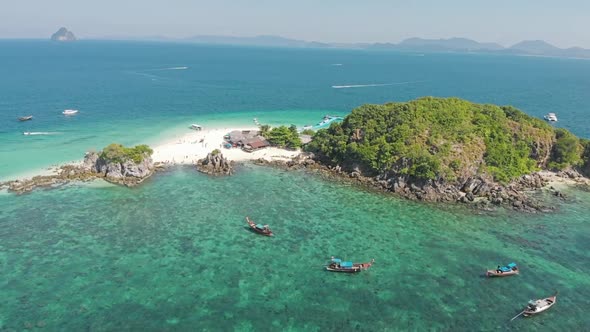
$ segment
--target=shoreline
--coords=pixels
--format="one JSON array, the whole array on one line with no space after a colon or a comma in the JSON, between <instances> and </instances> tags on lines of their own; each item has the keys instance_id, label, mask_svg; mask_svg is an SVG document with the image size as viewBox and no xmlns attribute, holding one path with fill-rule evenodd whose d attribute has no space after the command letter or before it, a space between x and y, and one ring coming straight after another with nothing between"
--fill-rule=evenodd
<instances>
[{"instance_id":1,"label":"shoreline","mask_svg":"<svg viewBox=\"0 0 590 332\"><path fill-rule=\"evenodd\" d=\"M300 154L300 150L293 151L274 147L269 147L251 152L246 152L238 148L227 149L223 147L225 134L235 130L259 130L256 126L235 126L230 127L213 127L197 131L189 129L184 129L188 132L178 132L173 138L167 137L155 143L151 146L154 151L152 158L155 165L162 166L189 165L195 165L198 160L205 158L212 150L219 149L229 161L239 162L263 159L269 161L288 161ZM84 156L80 156L80 159L56 164L38 169L33 169L24 171L0 181L0 185L16 181L27 181L39 176L57 176L63 166L81 166Z\"/></svg>"}]
</instances>

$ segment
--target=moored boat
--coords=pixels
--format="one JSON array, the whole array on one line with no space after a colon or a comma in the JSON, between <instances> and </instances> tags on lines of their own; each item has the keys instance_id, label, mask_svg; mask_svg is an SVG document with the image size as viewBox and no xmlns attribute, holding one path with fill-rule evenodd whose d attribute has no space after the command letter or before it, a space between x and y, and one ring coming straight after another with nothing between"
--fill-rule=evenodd
<instances>
[{"instance_id":1,"label":"moored boat","mask_svg":"<svg viewBox=\"0 0 590 332\"><path fill-rule=\"evenodd\" d=\"M79 112L78 110L68 109L62 112L63 115L74 115L78 113Z\"/></svg>"},{"instance_id":2,"label":"moored boat","mask_svg":"<svg viewBox=\"0 0 590 332\"><path fill-rule=\"evenodd\" d=\"M524 310L523 315L526 317L532 316L547 310L553 306L556 302L557 291L554 295L546 298L534 300L530 300L527 306Z\"/></svg>"},{"instance_id":3,"label":"moored boat","mask_svg":"<svg viewBox=\"0 0 590 332\"><path fill-rule=\"evenodd\" d=\"M273 232L270 229L268 225L257 224L255 223L247 217L246 216L246 220L251 229L255 232L266 236L273 236Z\"/></svg>"},{"instance_id":4,"label":"moored boat","mask_svg":"<svg viewBox=\"0 0 590 332\"><path fill-rule=\"evenodd\" d=\"M33 116L31 115L27 116L19 117L18 120L20 121L25 121L32 120L33 118Z\"/></svg>"},{"instance_id":5,"label":"moored boat","mask_svg":"<svg viewBox=\"0 0 590 332\"><path fill-rule=\"evenodd\" d=\"M516 264L515 263L511 263L505 266L498 266L497 269L493 270L487 270L486 272L486 276L491 277L501 277L519 274L519 270Z\"/></svg>"},{"instance_id":6,"label":"moored boat","mask_svg":"<svg viewBox=\"0 0 590 332\"><path fill-rule=\"evenodd\" d=\"M344 261L340 260L342 259L332 257L330 263L326 267L327 270L333 272L356 273L367 269L371 267L375 260L373 258L370 262L364 263L356 263Z\"/></svg>"},{"instance_id":7,"label":"moored boat","mask_svg":"<svg viewBox=\"0 0 590 332\"><path fill-rule=\"evenodd\" d=\"M189 128L195 130L199 131L202 130L202 126L201 126L197 124L191 124L191 126L189 126Z\"/></svg>"},{"instance_id":8,"label":"moored boat","mask_svg":"<svg viewBox=\"0 0 590 332\"><path fill-rule=\"evenodd\" d=\"M558 121L555 113L549 113L543 117L547 121L552 122L556 122Z\"/></svg>"}]
</instances>

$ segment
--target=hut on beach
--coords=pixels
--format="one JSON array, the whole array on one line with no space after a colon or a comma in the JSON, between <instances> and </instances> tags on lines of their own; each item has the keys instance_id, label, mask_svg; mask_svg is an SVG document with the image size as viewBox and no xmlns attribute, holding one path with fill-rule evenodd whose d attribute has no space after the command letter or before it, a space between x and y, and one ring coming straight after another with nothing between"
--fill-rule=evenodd
<instances>
[{"instance_id":1,"label":"hut on beach","mask_svg":"<svg viewBox=\"0 0 590 332\"><path fill-rule=\"evenodd\" d=\"M242 131L238 130L235 130L226 135L225 136L226 141L234 147L238 147L242 148L245 152L250 152L270 146L270 144L265 138L261 136L259 131L255 130L246 130Z\"/></svg>"}]
</instances>

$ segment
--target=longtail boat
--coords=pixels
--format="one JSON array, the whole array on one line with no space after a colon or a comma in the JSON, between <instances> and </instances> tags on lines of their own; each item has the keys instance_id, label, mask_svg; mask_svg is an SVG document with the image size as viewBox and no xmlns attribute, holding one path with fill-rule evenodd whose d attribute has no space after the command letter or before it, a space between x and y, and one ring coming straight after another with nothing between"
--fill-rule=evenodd
<instances>
[{"instance_id":1,"label":"longtail boat","mask_svg":"<svg viewBox=\"0 0 590 332\"><path fill-rule=\"evenodd\" d=\"M255 232L266 236L273 236L273 234L268 225L257 224L255 223L247 217L246 216L246 220L251 229Z\"/></svg>"},{"instance_id":2,"label":"longtail boat","mask_svg":"<svg viewBox=\"0 0 590 332\"><path fill-rule=\"evenodd\" d=\"M552 307L556 302L557 291L554 295L546 298L534 300L530 300L525 309L523 315L527 317L540 313Z\"/></svg>"},{"instance_id":3,"label":"longtail boat","mask_svg":"<svg viewBox=\"0 0 590 332\"><path fill-rule=\"evenodd\" d=\"M31 115L27 116L19 117L18 120L20 121L25 121L32 120L33 118L33 116Z\"/></svg>"},{"instance_id":4,"label":"longtail boat","mask_svg":"<svg viewBox=\"0 0 590 332\"><path fill-rule=\"evenodd\" d=\"M517 274L519 274L519 270L516 264L515 263L511 263L505 266L498 266L498 268L494 270L487 270L486 272L486 276L491 277L500 277L509 276Z\"/></svg>"},{"instance_id":5,"label":"longtail boat","mask_svg":"<svg viewBox=\"0 0 590 332\"><path fill-rule=\"evenodd\" d=\"M332 257L330 263L325 267L329 271L336 272L353 273L357 273L370 268L375 261L373 258L370 262L364 263L357 263L342 261L341 259Z\"/></svg>"}]
</instances>

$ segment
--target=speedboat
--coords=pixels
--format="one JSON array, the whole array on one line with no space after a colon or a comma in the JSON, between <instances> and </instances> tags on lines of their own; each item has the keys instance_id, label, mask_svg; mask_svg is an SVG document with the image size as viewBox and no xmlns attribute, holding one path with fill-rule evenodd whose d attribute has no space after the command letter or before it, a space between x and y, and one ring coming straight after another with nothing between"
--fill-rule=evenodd
<instances>
[{"instance_id":1,"label":"speedboat","mask_svg":"<svg viewBox=\"0 0 590 332\"><path fill-rule=\"evenodd\" d=\"M555 113L549 113L544 116L544 118L545 120L551 122L556 122L558 121Z\"/></svg>"},{"instance_id":2,"label":"speedboat","mask_svg":"<svg viewBox=\"0 0 590 332\"><path fill-rule=\"evenodd\" d=\"M197 124L193 124L188 128L199 131L202 130L202 126L201 126Z\"/></svg>"},{"instance_id":3,"label":"speedboat","mask_svg":"<svg viewBox=\"0 0 590 332\"><path fill-rule=\"evenodd\" d=\"M32 120L33 118L33 116L31 115L27 116L19 117L18 120L20 121L25 121Z\"/></svg>"},{"instance_id":4,"label":"speedboat","mask_svg":"<svg viewBox=\"0 0 590 332\"><path fill-rule=\"evenodd\" d=\"M79 111L77 110L67 109L62 112L63 115L76 115Z\"/></svg>"}]
</instances>

